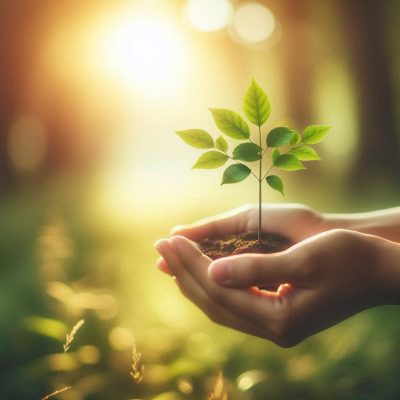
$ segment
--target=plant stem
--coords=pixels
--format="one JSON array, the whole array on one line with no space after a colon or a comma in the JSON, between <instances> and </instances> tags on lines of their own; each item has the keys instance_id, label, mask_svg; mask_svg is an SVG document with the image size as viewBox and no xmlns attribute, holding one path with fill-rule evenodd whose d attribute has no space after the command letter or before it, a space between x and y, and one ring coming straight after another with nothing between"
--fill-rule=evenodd
<instances>
[{"instance_id":1,"label":"plant stem","mask_svg":"<svg viewBox=\"0 0 400 400\"><path fill-rule=\"evenodd\" d=\"M274 166L274 164L272 164L264 175L261 180L262 181L266 178L268 174Z\"/></svg>"},{"instance_id":2,"label":"plant stem","mask_svg":"<svg viewBox=\"0 0 400 400\"><path fill-rule=\"evenodd\" d=\"M234 158L225 152L223 152L224 154L228 156L228 158L234 161L239 164L243 165L243 166L247 167L246 165ZM259 179L257 175L252 171L251 170L251 174L257 179L258 182L259 180Z\"/></svg>"},{"instance_id":3,"label":"plant stem","mask_svg":"<svg viewBox=\"0 0 400 400\"><path fill-rule=\"evenodd\" d=\"M263 155L264 154L260 153L259 168L259 174L258 178L259 188L259 202L258 207L259 205L258 222L258 242L261 242L262 222L262 165ZM262 144L261 129L259 125L259 145L260 149L262 148Z\"/></svg>"}]
</instances>

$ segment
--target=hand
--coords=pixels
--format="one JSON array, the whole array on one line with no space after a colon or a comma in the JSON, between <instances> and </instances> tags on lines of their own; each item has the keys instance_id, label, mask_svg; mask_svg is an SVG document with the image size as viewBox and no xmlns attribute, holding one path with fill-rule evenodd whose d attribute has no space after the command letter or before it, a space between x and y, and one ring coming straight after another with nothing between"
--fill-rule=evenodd
<instances>
[{"instance_id":1,"label":"hand","mask_svg":"<svg viewBox=\"0 0 400 400\"><path fill-rule=\"evenodd\" d=\"M300 204L269 204L262 207L262 222L263 230L288 237L295 243L303 240L314 234L330 229L334 228L334 220L325 218L323 214L318 213L310 208ZM184 236L196 242L200 242L206 238L211 238L225 236L239 232L254 231L258 229L258 206L248 205L202 220L190 225L175 227L172 231L172 235L179 235ZM157 263L159 269L164 272L170 274L170 270L167 263L163 259L159 259Z\"/></svg>"},{"instance_id":2,"label":"hand","mask_svg":"<svg viewBox=\"0 0 400 400\"><path fill-rule=\"evenodd\" d=\"M306 206L299 204L269 204L262 207L262 226L264 231L283 235L289 237L293 242L298 242L312 235L332 228L334 221L328 223L323 214L317 212ZM200 241L206 238L228 235L239 232L252 231L256 231L258 227L258 206L249 205L232 210L197 222L191 225L177 227L173 229L172 235L181 235L195 241Z\"/></svg>"},{"instance_id":3,"label":"hand","mask_svg":"<svg viewBox=\"0 0 400 400\"><path fill-rule=\"evenodd\" d=\"M364 309L378 305L399 302L400 284L399 260L400 256L400 245L375 236L346 230L331 230L311 237L280 253L261 255L257 254L241 255L220 259L213 262L198 249L194 243L182 236L174 236L168 240L157 242L156 247L169 266L183 294L195 304L213 321L241 331L268 339L283 347L293 346L312 334L327 328ZM276 283L282 284L277 292L269 292L260 290L255 287Z\"/></svg>"}]
</instances>

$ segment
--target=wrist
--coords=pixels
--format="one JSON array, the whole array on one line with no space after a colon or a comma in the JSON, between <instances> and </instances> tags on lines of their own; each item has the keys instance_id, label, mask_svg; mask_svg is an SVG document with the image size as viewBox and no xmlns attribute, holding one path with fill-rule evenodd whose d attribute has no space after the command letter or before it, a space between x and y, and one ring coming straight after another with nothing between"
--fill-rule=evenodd
<instances>
[{"instance_id":1,"label":"wrist","mask_svg":"<svg viewBox=\"0 0 400 400\"><path fill-rule=\"evenodd\" d=\"M400 244L381 238L377 238L379 242L377 248L376 266L377 280L381 297L383 304L400 304Z\"/></svg>"},{"instance_id":2,"label":"wrist","mask_svg":"<svg viewBox=\"0 0 400 400\"><path fill-rule=\"evenodd\" d=\"M342 228L382 237L400 243L400 233L399 229L400 225L400 207L392 210L382 210L366 212L345 214L323 214L324 218L329 229Z\"/></svg>"},{"instance_id":3,"label":"wrist","mask_svg":"<svg viewBox=\"0 0 400 400\"><path fill-rule=\"evenodd\" d=\"M357 230L358 221L350 214L341 214L327 213L323 213L322 216L323 223L325 226L326 230L333 229L340 229Z\"/></svg>"}]
</instances>

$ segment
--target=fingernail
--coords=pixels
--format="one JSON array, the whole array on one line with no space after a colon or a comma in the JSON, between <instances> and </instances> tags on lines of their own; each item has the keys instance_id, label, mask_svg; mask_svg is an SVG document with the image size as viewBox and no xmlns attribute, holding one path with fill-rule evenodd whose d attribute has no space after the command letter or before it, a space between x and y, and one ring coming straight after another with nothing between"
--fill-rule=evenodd
<instances>
[{"instance_id":1,"label":"fingernail","mask_svg":"<svg viewBox=\"0 0 400 400\"><path fill-rule=\"evenodd\" d=\"M230 262L226 260L222 261L216 261L211 264L208 271L210 277L215 281L221 284L229 284L231 280L231 274L232 266L231 262Z\"/></svg>"},{"instance_id":2,"label":"fingernail","mask_svg":"<svg viewBox=\"0 0 400 400\"><path fill-rule=\"evenodd\" d=\"M167 239L160 239L154 243L154 248L160 253L162 253L166 248L169 244Z\"/></svg>"},{"instance_id":3,"label":"fingernail","mask_svg":"<svg viewBox=\"0 0 400 400\"><path fill-rule=\"evenodd\" d=\"M178 250L179 252L179 237L175 236L173 236L168 239L169 246L174 250L176 251Z\"/></svg>"}]
</instances>

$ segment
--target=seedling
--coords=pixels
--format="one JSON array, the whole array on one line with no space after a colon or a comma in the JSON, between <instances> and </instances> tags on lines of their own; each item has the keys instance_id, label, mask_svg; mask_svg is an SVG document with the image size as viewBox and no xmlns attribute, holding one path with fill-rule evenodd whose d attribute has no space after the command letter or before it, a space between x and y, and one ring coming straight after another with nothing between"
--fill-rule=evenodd
<instances>
[{"instance_id":1,"label":"seedling","mask_svg":"<svg viewBox=\"0 0 400 400\"><path fill-rule=\"evenodd\" d=\"M258 144L251 138L249 126L244 118L234 111L226 109L210 109L214 121L221 132L232 139L245 142L234 147L231 155L228 150L228 143L222 135L215 140L206 130L197 129L180 130L176 132L184 142L193 147L200 149L214 149L203 153L193 166L194 169L212 169L221 167L231 160L235 162L226 168L223 174L221 185L241 182L251 175L258 181L258 239L260 243L262 228L261 210L262 202L262 185L264 181L273 189L284 195L284 187L282 179L277 175L271 173L274 168L286 171L293 171L305 169L303 162L320 160L319 156L311 145L321 142L331 127L322 125L312 125L305 128L302 135L296 130L286 127L277 127L269 131L264 141L261 129L271 114L271 107L268 95L253 79L243 99L243 110L248 120L257 127ZM263 170L267 153L270 153L270 165ZM255 168L252 163L259 163Z\"/></svg>"}]
</instances>

